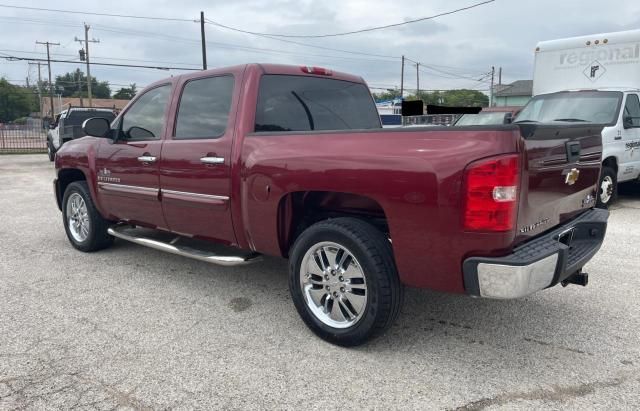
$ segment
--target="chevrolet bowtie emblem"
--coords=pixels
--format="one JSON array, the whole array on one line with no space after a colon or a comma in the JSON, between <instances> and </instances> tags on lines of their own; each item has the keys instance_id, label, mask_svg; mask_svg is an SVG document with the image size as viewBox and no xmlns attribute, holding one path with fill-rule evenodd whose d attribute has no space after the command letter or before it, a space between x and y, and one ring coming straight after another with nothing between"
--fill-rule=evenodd
<instances>
[{"instance_id":1,"label":"chevrolet bowtie emblem","mask_svg":"<svg viewBox=\"0 0 640 411\"><path fill-rule=\"evenodd\" d=\"M579 177L580 172L577 168L573 168L566 174L565 183L568 185L572 185L576 183Z\"/></svg>"}]
</instances>

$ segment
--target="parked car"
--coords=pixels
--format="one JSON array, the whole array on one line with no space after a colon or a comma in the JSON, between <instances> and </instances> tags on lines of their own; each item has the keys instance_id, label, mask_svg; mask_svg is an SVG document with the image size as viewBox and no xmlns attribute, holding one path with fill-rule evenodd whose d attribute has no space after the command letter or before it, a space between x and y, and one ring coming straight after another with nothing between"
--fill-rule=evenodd
<instances>
[{"instance_id":1,"label":"parked car","mask_svg":"<svg viewBox=\"0 0 640 411\"><path fill-rule=\"evenodd\" d=\"M76 138L83 137L82 124L86 119L98 116L111 121L116 118L112 109L102 108L70 107L59 114L55 117L55 121L49 126L49 130L47 134L47 153L50 161L53 161L56 153L64 143Z\"/></svg>"},{"instance_id":2,"label":"parked car","mask_svg":"<svg viewBox=\"0 0 640 411\"><path fill-rule=\"evenodd\" d=\"M483 125L491 125L510 124L522 107L486 107L488 108L483 108L481 112L476 114L464 114L455 121L453 125L456 126Z\"/></svg>"},{"instance_id":3,"label":"parked car","mask_svg":"<svg viewBox=\"0 0 640 411\"><path fill-rule=\"evenodd\" d=\"M84 121L86 137L65 143L56 156L55 195L70 243L86 253L111 246L115 237L168 252L228 266L257 262L262 254L289 258L289 287L295 307L308 327L325 340L345 346L360 344L389 328L400 311L404 285L489 298L518 298L560 283L586 284L587 275L581 270L602 245L609 212L593 208L601 160L601 126L576 124L382 129L374 103L363 78L315 67L249 64L176 76L154 83L138 94L113 123L100 117Z\"/></svg>"},{"instance_id":4,"label":"parked car","mask_svg":"<svg viewBox=\"0 0 640 411\"><path fill-rule=\"evenodd\" d=\"M603 167L599 184L598 206L607 207L617 197L617 183L640 180L640 101L640 29L622 32L599 34L539 42L536 49L533 89L534 97L516 119L521 122L571 122L607 124L602 133L603 143Z\"/></svg>"}]
</instances>

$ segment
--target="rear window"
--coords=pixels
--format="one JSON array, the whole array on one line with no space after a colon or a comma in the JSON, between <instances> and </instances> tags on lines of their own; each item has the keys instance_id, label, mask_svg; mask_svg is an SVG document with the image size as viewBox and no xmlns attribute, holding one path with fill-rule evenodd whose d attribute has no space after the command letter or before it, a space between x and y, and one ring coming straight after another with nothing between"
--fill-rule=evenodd
<instances>
[{"instance_id":1,"label":"rear window","mask_svg":"<svg viewBox=\"0 0 640 411\"><path fill-rule=\"evenodd\" d=\"M344 130L349 129L376 129L381 128L380 119L376 108L368 89L364 84L332 79L303 76L279 75L264 75L260 82L255 125L255 132L278 131Z\"/></svg>"}]
</instances>

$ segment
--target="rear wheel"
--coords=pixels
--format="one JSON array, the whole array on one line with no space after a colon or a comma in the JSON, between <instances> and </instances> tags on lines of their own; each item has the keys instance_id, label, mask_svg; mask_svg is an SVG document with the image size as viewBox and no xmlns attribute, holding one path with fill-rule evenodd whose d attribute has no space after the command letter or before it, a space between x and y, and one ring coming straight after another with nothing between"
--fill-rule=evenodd
<instances>
[{"instance_id":1,"label":"rear wheel","mask_svg":"<svg viewBox=\"0 0 640 411\"><path fill-rule=\"evenodd\" d=\"M597 200L597 207L606 209L616 199L617 195L617 178L615 170L610 167L605 166L602 168L601 175L599 185L599 190Z\"/></svg>"},{"instance_id":2,"label":"rear wheel","mask_svg":"<svg viewBox=\"0 0 640 411\"><path fill-rule=\"evenodd\" d=\"M100 250L109 247L115 239L106 232L111 222L104 219L96 209L90 194L88 186L85 181L79 181L69 184L65 191L62 204L63 220L64 225L67 236L72 245L77 249L84 252L90 252Z\"/></svg>"},{"instance_id":3,"label":"rear wheel","mask_svg":"<svg viewBox=\"0 0 640 411\"><path fill-rule=\"evenodd\" d=\"M53 162L55 158L55 150L52 145L50 141L47 141L47 154L50 161Z\"/></svg>"},{"instance_id":4,"label":"rear wheel","mask_svg":"<svg viewBox=\"0 0 640 411\"><path fill-rule=\"evenodd\" d=\"M290 260L290 272L289 287L296 309L308 327L320 337L332 343L345 346L359 345L385 331L397 317L402 303L403 290L399 281L389 241L379 230L365 222L350 218L338 218L317 223L305 230L294 244Z\"/></svg>"}]
</instances>

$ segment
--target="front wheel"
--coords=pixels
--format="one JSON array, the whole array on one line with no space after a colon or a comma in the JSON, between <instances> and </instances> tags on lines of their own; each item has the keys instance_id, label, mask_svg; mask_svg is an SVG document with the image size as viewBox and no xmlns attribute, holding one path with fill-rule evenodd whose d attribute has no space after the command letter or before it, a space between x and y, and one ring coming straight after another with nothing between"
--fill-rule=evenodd
<instances>
[{"instance_id":1,"label":"front wheel","mask_svg":"<svg viewBox=\"0 0 640 411\"><path fill-rule=\"evenodd\" d=\"M615 170L609 167L604 166L601 172L601 176L599 184L597 202L596 207L601 208L607 209L612 202L615 201L617 194L617 178Z\"/></svg>"},{"instance_id":2,"label":"front wheel","mask_svg":"<svg viewBox=\"0 0 640 411\"><path fill-rule=\"evenodd\" d=\"M64 227L68 238L72 245L77 249L84 252L90 252L100 250L109 247L115 239L106 232L110 223L101 216L97 210L92 200L88 186L85 181L72 182L66 189L63 199L62 207Z\"/></svg>"},{"instance_id":3,"label":"front wheel","mask_svg":"<svg viewBox=\"0 0 640 411\"><path fill-rule=\"evenodd\" d=\"M321 338L332 343L344 346L358 345L383 332L392 325L399 312L402 303L403 289L400 283L393 258L391 246L385 235L368 223L352 218L337 218L316 223L302 233L293 246L290 261L289 287L296 309L308 327Z\"/></svg>"}]
</instances>

